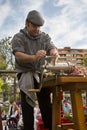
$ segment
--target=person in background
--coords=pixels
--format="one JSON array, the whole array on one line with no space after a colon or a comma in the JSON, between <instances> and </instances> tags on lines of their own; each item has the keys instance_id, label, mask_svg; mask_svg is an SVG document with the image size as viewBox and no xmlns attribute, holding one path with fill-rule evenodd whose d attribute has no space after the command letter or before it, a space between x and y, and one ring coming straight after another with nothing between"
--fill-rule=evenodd
<instances>
[{"instance_id":1,"label":"person in background","mask_svg":"<svg viewBox=\"0 0 87 130\"><path fill-rule=\"evenodd\" d=\"M6 120L7 118L7 116L5 110L2 110L1 113L2 120Z\"/></svg>"},{"instance_id":2,"label":"person in background","mask_svg":"<svg viewBox=\"0 0 87 130\"><path fill-rule=\"evenodd\" d=\"M5 110L2 109L1 114L2 124L2 128L3 130L7 130L7 116Z\"/></svg>"},{"instance_id":3,"label":"person in background","mask_svg":"<svg viewBox=\"0 0 87 130\"><path fill-rule=\"evenodd\" d=\"M17 119L18 121L20 117L20 109L16 103L15 101L10 105L8 115L9 118L13 117Z\"/></svg>"},{"instance_id":4,"label":"person in background","mask_svg":"<svg viewBox=\"0 0 87 130\"><path fill-rule=\"evenodd\" d=\"M72 111L71 104L66 100L63 101L63 108L65 116L66 114L70 114Z\"/></svg>"},{"instance_id":5,"label":"person in background","mask_svg":"<svg viewBox=\"0 0 87 130\"><path fill-rule=\"evenodd\" d=\"M35 102L34 113L34 130L38 130L37 129L38 118L41 118L41 114L39 106L37 99Z\"/></svg>"},{"instance_id":6,"label":"person in background","mask_svg":"<svg viewBox=\"0 0 87 130\"><path fill-rule=\"evenodd\" d=\"M21 102L23 118L24 130L34 130L34 112L35 98L35 94L28 91L29 89L34 88L34 89L38 88L38 83L40 83L40 81L39 76L37 72L41 70L42 65L44 65L46 56L54 56L55 58L59 56L58 51L56 47L53 43L50 36L44 32L41 31L41 27L43 26L45 21L41 14L41 13L36 10L31 10L33 11L29 11L25 21L25 27L22 29L16 34L14 36L12 39L12 45L13 53L15 57L15 64L16 70L18 74L17 75L19 82L20 91L21 95ZM50 88L42 88L40 92L37 93L37 98L39 105L41 113L45 126L45 128L47 128L50 130L52 130L52 107L50 101L50 95L51 91Z\"/></svg>"}]
</instances>

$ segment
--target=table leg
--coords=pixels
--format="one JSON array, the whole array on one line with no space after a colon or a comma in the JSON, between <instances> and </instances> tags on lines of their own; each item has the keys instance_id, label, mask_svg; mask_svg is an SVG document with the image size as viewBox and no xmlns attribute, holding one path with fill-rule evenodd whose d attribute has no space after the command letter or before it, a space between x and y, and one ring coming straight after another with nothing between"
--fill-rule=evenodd
<instances>
[{"instance_id":1,"label":"table leg","mask_svg":"<svg viewBox=\"0 0 87 130\"><path fill-rule=\"evenodd\" d=\"M53 98L52 111L52 130L56 130L58 125L61 125L61 112L60 114L61 106L61 101L59 96L60 96L57 92L56 88L54 87L52 91L53 93Z\"/></svg>"},{"instance_id":2,"label":"table leg","mask_svg":"<svg viewBox=\"0 0 87 130\"><path fill-rule=\"evenodd\" d=\"M72 105L73 117L75 125L75 130L87 130L87 128L85 120L84 112L82 98L81 94L81 90L72 90L74 91L70 91L71 95L71 101Z\"/></svg>"}]
</instances>

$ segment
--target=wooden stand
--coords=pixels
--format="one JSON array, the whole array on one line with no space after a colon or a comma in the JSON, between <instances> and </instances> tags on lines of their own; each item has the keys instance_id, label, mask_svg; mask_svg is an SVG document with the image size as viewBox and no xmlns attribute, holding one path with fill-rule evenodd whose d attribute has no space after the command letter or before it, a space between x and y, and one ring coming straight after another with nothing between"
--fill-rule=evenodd
<instances>
[{"instance_id":1,"label":"wooden stand","mask_svg":"<svg viewBox=\"0 0 87 130\"><path fill-rule=\"evenodd\" d=\"M55 81L55 79L48 80L44 79L43 86L44 87L52 87L53 97L52 115L52 130L65 130L65 125L64 127L62 123L61 125L61 113L60 115L61 107L61 100L59 100L58 94L58 90L59 92L61 87L63 91L70 91L71 99L72 107L73 115L73 119L74 125L73 123L72 128L74 128L74 130L87 130L87 126L86 125L84 113L83 106L82 98L81 94L81 90L86 90L87 88L87 77L82 77L78 76L72 77L74 76L69 76L65 77L62 76L58 77ZM70 128L70 127L71 126L67 127Z\"/></svg>"}]
</instances>

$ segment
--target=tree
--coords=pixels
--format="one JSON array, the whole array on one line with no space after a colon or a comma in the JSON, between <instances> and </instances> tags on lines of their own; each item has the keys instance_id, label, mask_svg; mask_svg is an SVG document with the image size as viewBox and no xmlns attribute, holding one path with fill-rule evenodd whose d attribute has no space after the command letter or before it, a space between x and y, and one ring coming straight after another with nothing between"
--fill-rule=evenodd
<instances>
[{"instance_id":1,"label":"tree","mask_svg":"<svg viewBox=\"0 0 87 130\"><path fill-rule=\"evenodd\" d=\"M12 70L14 69L14 58L12 52L11 37L7 37L9 38L2 39L0 42L0 70L9 70L7 69ZM9 92L11 87L9 85L7 81L8 77L10 77L10 75L9 74L5 75L4 73L4 76L1 72L0 75L0 76L3 81L3 85L1 86L0 87L1 91L3 94L3 100L7 100L8 98L8 92Z\"/></svg>"},{"instance_id":2,"label":"tree","mask_svg":"<svg viewBox=\"0 0 87 130\"><path fill-rule=\"evenodd\" d=\"M0 79L0 92L2 92L2 88L3 82L1 78Z\"/></svg>"},{"instance_id":3,"label":"tree","mask_svg":"<svg viewBox=\"0 0 87 130\"><path fill-rule=\"evenodd\" d=\"M0 41L0 53L1 53L1 55L5 61L6 60L6 66L7 68L6 69L10 68L9 69L14 69L14 58L12 53L11 37L8 37L8 38L3 39ZM1 60L0 60L1 61ZM2 63L2 62L1 63Z\"/></svg>"},{"instance_id":4,"label":"tree","mask_svg":"<svg viewBox=\"0 0 87 130\"><path fill-rule=\"evenodd\" d=\"M83 60L83 65L87 67L87 57L84 57Z\"/></svg>"},{"instance_id":5,"label":"tree","mask_svg":"<svg viewBox=\"0 0 87 130\"><path fill-rule=\"evenodd\" d=\"M2 88L3 96L3 101L9 100L8 99L8 89L9 87L7 83L5 83L0 87Z\"/></svg>"},{"instance_id":6,"label":"tree","mask_svg":"<svg viewBox=\"0 0 87 130\"><path fill-rule=\"evenodd\" d=\"M6 63L6 59L2 54L1 52L0 55L0 70L2 70L6 69L7 65Z\"/></svg>"}]
</instances>

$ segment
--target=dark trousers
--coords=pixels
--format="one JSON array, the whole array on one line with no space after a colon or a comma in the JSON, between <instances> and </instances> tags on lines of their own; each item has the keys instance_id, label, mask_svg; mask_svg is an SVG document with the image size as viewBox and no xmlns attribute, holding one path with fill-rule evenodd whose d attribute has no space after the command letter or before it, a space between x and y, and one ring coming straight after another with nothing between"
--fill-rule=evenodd
<instances>
[{"instance_id":1,"label":"dark trousers","mask_svg":"<svg viewBox=\"0 0 87 130\"><path fill-rule=\"evenodd\" d=\"M49 128L49 130L52 130L52 107L50 101L50 90L46 88L42 88L41 92L38 92L37 94L37 98L39 103L40 111L41 109L42 118L44 122L45 128ZM30 106L26 101L26 97L25 92L24 94L21 90L21 98L22 110L23 120L24 126L24 130L34 130L34 111L33 107Z\"/></svg>"},{"instance_id":2,"label":"dark trousers","mask_svg":"<svg viewBox=\"0 0 87 130\"><path fill-rule=\"evenodd\" d=\"M49 128L47 129L52 130L52 105L50 101L50 96L51 90L48 88L42 88L40 92L37 93L37 97L39 104L40 109L42 116L42 118L44 122L45 128ZM34 108L29 105L26 100L26 94L22 91L20 91L21 97L22 114L23 116L24 130L34 130ZM37 87L37 83L35 79L34 80L34 85L36 89ZM20 79L21 75L22 74L18 74L18 80Z\"/></svg>"},{"instance_id":3,"label":"dark trousers","mask_svg":"<svg viewBox=\"0 0 87 130\"><path fill-rule=\"evenodd\" d=\"M23 122L24 126L23 130L34 130L34 113L33 115L34 111L33 107L30 106L26 101L26 94L22 91L20 91L21 97L21 104L22 110Z\"/></svg>"},{"instance_id":4,"label":"dark trousers","mask_svg":"<svg viewBox=\"0 0 87 130\"><path fill-rule=\"evenodd\" d=\"M42 116L42 118L44 122L45 128L49 128L49 130L52 130L52 105L50 101L50 93L51 93L50 89L46 88L42 88L42 89L38 94L37 92L37 96L39 104L40 109Z\"/></svg>"}]
</instances>

